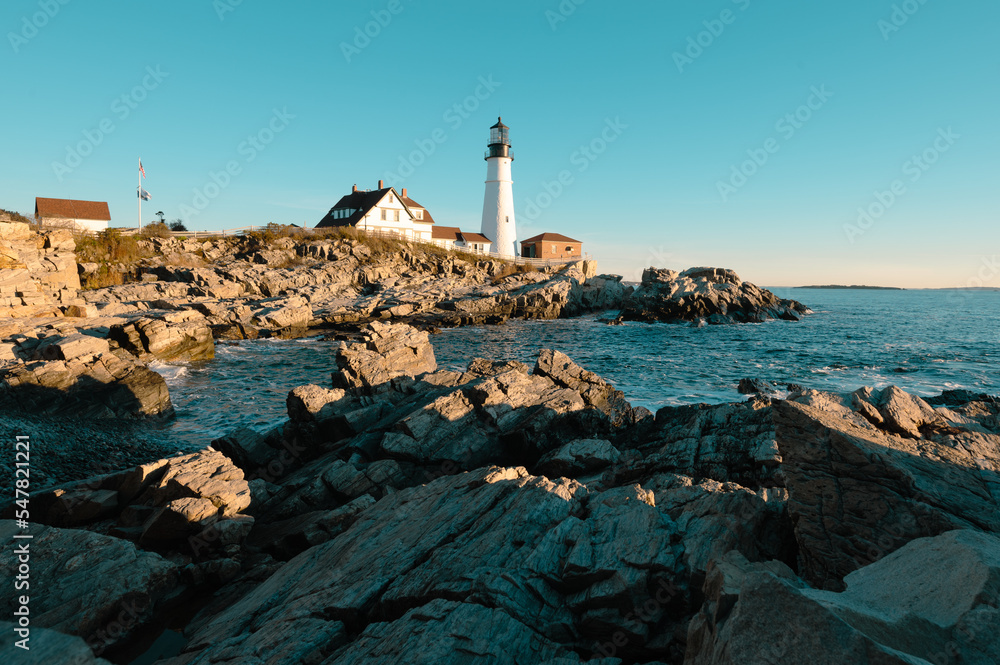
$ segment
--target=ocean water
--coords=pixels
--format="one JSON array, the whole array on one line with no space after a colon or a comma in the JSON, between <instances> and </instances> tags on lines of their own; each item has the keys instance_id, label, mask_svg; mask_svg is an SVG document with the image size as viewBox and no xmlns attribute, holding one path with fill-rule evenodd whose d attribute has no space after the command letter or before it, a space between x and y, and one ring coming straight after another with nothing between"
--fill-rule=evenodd
<instances>
[{"instance_id":1,"label":"ocean water","mask_svg":"<svg viewBox=\"0 0 1000 665\"><path fill-rule=\"evenodd\" d=\"M655 410L661 406L746 400L735 388L741 378L755 378L844 393L865 386L880 388L893 384L917 395L930 396L954 388L1000 395L1000 291L976 291L772 289L778 296L803 302L815 312L799 322L772 321L761 324L695 327L684 325L630 323L613 327L600 322L599 315L556 321L513 321L504 325L444 330L431 338L440 368L461 370L475 357L532 363L541 348L558 349L615 385L634 404ZM285 420L285 398L290 389L309 382L328 387L334 366L333 344L319 339L219 342L216 360L154 367L166 376L178 417L163 427L182 449L197 449L240 425L263 431Z\"/></svg>"}]
</instances>

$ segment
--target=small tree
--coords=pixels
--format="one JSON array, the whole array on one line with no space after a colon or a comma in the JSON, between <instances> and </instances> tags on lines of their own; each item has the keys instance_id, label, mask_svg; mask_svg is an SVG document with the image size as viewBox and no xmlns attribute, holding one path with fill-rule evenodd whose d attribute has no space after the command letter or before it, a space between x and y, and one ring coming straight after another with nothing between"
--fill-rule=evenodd
<instances>
[{"instance_id":1,"label":"small tree","mask_svg":"<svg viewBox=\"0 0 1000 665\"><path fill-rule=\"evenodd\" d=\"M170 230L176 232L184 232L188 231L182 220L178 218L170 222L169 225Z\"/></svg>"}]
</instances>

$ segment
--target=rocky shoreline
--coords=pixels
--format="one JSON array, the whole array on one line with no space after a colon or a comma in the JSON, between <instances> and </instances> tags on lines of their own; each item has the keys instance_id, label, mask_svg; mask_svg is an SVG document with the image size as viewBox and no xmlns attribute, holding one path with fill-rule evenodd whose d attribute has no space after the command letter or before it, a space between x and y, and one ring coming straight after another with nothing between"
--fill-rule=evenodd
<instances>
[{"instance_id":1,"label":"rocky shoreline","mask_svg":"<svg viewBox=\"0 0 1000 665\"><path fill-rule=\"evenodd\" d=\"M655 414L631 406L619 391L556 350L541 351L535 365L474 359L465 372L438 370L427 333L406 325L375 322L339 346L329 385L297 387L287 395L288 422L264 435L240 429L197 453L160 460L32 495L33 579L59 581L32 604L36 641L87 662L123 662L152 645L160 626L173 625L184 637L157 662L167 665L222 663L645 663L994 663L1000 656L1000 400L957 392L926 401L893 387L839 395L794 387L784 400L754 393L745 403L663 408ZM11 536L15 522L3 520L0 527Z\"/></svg>"},{"instance_id":2,"label":"rocky shoreline","mask_svg":"<svg viewBox=\"0 0 1000 665\"><path fill-rule=\"evenodd\" d=\"M30 429L34 449L58 460L40 462L29 501L4 506L0 529L12 543L19 509L30 513L32 583L46 586L31 599L31 652L4 644L4 655L18 662L130 663L141 657L161 665L413 663L665 664L738 663L996 663L1000 652L1000 399L954 391L926 401L893 387L836 394L748 379L739 384L747 402L645 409L556 349L541 350L533 365L473 358L462 372L438 369L429 329L614 311L618 321L660 321L697 326L801 318L809 309L757 288L724 269L647 270L636 290L585 262L539 272L400 243L366 243L354 238L147 239L154 257L113 269L131 282L80 292L67 272L71 238L31 237L26 229L0 229L6 318L0 318L0 426L11 435ZM173 414L168 390L150 362L209 359L218 340L325 333L336 347L328 383L295 387L286 397L287 421L266 433L239 428L198 451L178 454L149 427ZM85 283L110 269L84 263L78 269ZM13 578L19 564L8 556L0 568ZM19 609L12 594L3 596L9 618ZM60 440L75 429L78 446Z\"/></svg>"},{"instance_id":3,"label":"rocky shoreline","mask_svg":"<svg viewBox=\"0 0 1000 665\"><path fill-rule=\"evenodd\" d=\"M682 272L648 269L638 290L623 283L621 276L596 274L596 262L582 261L538 269L418 244L354 235L246 236L199 241L145 236L136 242L137 259L128 264L76 262L74 237L65 230L34 232L24 223L0 223L0 297L0 392L0 408L7 412L89 418L168 418L174 413L165 380L148 366L151 361L193 361L213 358L215 340L305 336L326 332L340 337L371 322L406 323L425 330L466 325L501 324L513 318L551 319L620 310L620 320L680 322L696 325L762 321L771 318L796 319L809 310L799 303L778 299L725 269L698 268ZM128 283L81 291L80 286L113 276Z\"/></svg>"}]
</instances>

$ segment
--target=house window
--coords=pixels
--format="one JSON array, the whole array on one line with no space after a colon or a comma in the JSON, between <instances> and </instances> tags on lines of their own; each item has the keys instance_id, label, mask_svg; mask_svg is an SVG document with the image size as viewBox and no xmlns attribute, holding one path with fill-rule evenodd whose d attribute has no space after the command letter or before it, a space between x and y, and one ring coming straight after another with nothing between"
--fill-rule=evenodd
<instances>
[{"instance_id":1,"label":"house window","mask_svg":"<svg viewBox=\"0 0 1000 665\"><path fill-rule=\"evenodd\" d=\"M423 218L423 210L422 209L418 209L414 210L415 219L422 220Z\"/></svg>"},{"instance_id":2,"label":"house window","mask_svg":"<svg viewBox=\"0 0 1000 665\"><path fill-rule=\"evenodd\" d=\"M555 253L557 252L557 247L554 243L552 246L552 252Z\"/></svg>"},{"instance_id":3,"label":"house window","mask_svg":"<svg viewBox=\"0 0 1000 665\"><path fill-rule=\"evenodd\" d=\"M399 223L400 219L400 211L395 209L394 214L394 221Z\"/></svg>"},{"instance_id":4,"label":"house window","mask_svg":"<svg viewBox=\"0 0 1000 665\"><path fill-rule=\"evenodd\" d=\"M383 221L387 221L388 217L388 211L385 209L381 209L381 220Z\"/></svg>"},{"instance_id":5,"label":"house window","mask_svg":"<svg viewBox=\"0 0 1000 665\"><path fill-rule=\"evenodd\" d=\"M573 251L573 247L571 246L566 246L566 252L568 253L572 253Z\"/></svg>"}]
</instances>

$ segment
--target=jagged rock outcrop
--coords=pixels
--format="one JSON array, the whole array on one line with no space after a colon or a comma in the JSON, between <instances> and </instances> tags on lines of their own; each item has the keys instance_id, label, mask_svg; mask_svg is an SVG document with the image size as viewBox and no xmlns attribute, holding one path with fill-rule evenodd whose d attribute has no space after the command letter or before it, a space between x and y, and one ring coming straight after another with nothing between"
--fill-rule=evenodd
<instances>
[{"instance_id":1,"label":"jagged rock outcrop","mask_svg":"<svg viewBox=\"0 0 1000 665\"><path fill-rule=\"evenodd\" d=\"M151 416L170 416L173 411L166 383L162 377L131 356L111 352L107 340L77 333L65 335L54 332L40 337L19 337L10 349L14 360L0 367L0 406L17 412L91 418L127 418Z\"/></svg>"},{"instance_id":2,"label":"jagged rock outcrop","mask_svg":"<svg viewBox=\"0 0 1000 665\"><path fill-rule=\"evenodd\" d=\"M716 324L761 322L770 319L798 320L810 311L805 305L793 300L780 299L771 292L741 280L734 271L716 268L692 268L679 273L673 270L650 268L643 272L641 285L626 299L617 321L666 322L670 323L689 322Z\"/></svg>"},{"instance_id":3,"label":"jagged rock outcrop","mask_svg":"<svg viewBox=\"0 0 1000 665\"><path fill-rule=\"evenodd\" d=\"M437 366L427 333L405 325L394 325L375 322L370 325L361 341L353 344L345 344L338 350L336 358L340 371L334 375L335 387L371 390L378 387L386 387L391 380L402 377L413 378L422 374L435 371Z\"/></svg>"},{"instance_id":4,"label":"jagged rock outcrop","mask_svg":"<svg viewBox=\"0 0 1000 665\"><path fill-rule=\"evenodd\" d=\"M71 231L64 229L54 229L37 232L24 223L0 221L0 318L13 317L51 316L60 313L60 307L83 304L76 294L80 287L75 254L75 243Z\"/></svg>"},{"instance_id":5,"label":"jagged rock outcrop","mask_svg":"<svg viewBox=\"0 0 1000 665\"><path fill-rule=\"evenodd\" d=\"M647 599L661 576L674 575L680 548L673 544L676 528L637 487L590 496L582 485L565 479L557 482L528 475L524 469L493 468L438 480L388 496L363 512L351 529L331 541L303 552L249 595L195 629L185 653L170 664L218 662L228 653L257 653L260 658L296 662L329 658L331 662L397 662L401 652L414 663L457 662L454 646L463 643L461 662L539 662L558 657L580 662L572 646L584 649L625 622L625 616ZM667 605L644 620L630 624L631 653L643 653L643 641L665 616ZM481 621L494 622L485 635ZM288 630L299 636L293 643L287 639Z\"/></svg>"},{"instance_id":6,"label":"jagged rock outcrop","mask_svg":"<svg viewBox=\"0 0 1000 665\"><path fill-rule=\"evenodd\" d=\"M108 336L118 347L143 360L157 359L163 361L194 361L214 358L214 340L211 328L205 323L204 318L199 312L187 309L184 314L172 315L168 314L157 317L142 317L124 324L119 324L111 327Z\"/></svg>"},{"instance_id":7,"label":"jagged rock outcrop","mask_svg":"<svg viewBox=\"0 0 1000 665\"><path fill-rule=\"evenodd\" d=\"M945 426L943 417L920 400L890 387L876 400L882 411L873 405L854 418L792 402L779 402L775 408L777 438L800 555L800 573L808 582L823 588L840 589L845 575L882 557L914 539L939 534L957 528L973 528L1000 534L1000 435ZM883 422L877 427L864 418L874 419L872 412L879 414ZM922 434L918 426L942 423Z\"/></svg>"},{"instance_id":8,"label":"jagged rock outcrop","mask_svg":"<svg viewBox=\"0 0 1000 665\"><path fill-rule=\"evenodd\" d=\"M31 585L25 593L30 599L31 628L46 628L82 638L91 649L99 653L136 630L151 617L157 602L177 589L180 583L179 567L156 554L139 550L129 542L87 531L32 525L28 531L21 530L13 520L0 520L0 536L8 543L27 544L30 573L27 577ZM17 556L5 556L0 562L0 567L5 579L12 580L17 576L18 560ZM11 593L4 595L2 603L5 616L14 616L16 596ZM13 540L14 533L31 533L31 540Z\"/></svg>"},{"instance_id":9,"label":"jagged rock outcrop","mask_svg":"<svg viewBox=\"0 0 1000 665\"><path fill-rule=\"evenodd\" d=\"M253 518L243 513L251 503L250 489L242 471L220 452L210 448L196 453L161 460L118 472L50 489L34 494L31 500L33 522L61 527L82 527L104 522L112 535L133 541L143 547L157 549L171 548L204 559L234 545L237 551L253 525ZM4 517L13 517L13 508L4 511Z\"/></svg>"},{"instance_id":10,"label":"jagged rock outcrop","mask_svg":"<svg viewBox=\"0 0 1000 665\"><path fill-rule=\"evenodd\" d=\"M1000 660L1000 609L1000 537L961 529L914 541L883 559L848 575L843 593L811 589L780 563L751 564L735 551L724 556L712 566L705 583L706 604L691 623L685 665L761 665L779 662L828 664L993 664Z\"/></svg>"}]
</instances>

